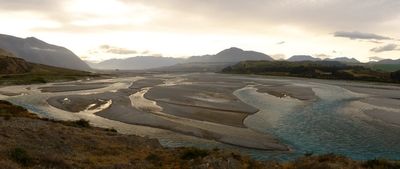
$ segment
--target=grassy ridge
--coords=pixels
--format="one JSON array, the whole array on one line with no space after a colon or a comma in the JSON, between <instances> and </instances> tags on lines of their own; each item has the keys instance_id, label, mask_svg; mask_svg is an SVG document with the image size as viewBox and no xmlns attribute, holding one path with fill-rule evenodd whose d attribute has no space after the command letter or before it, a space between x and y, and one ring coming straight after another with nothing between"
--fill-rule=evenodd
<instances>
[{"instance_id":1,"label":"grassy ridge","mask_svg":"<svg viewBox=\"0 0 400 169\"><path fill-rule=\"evenodd\" d=\"M392 72L399 71L400 69L400 64L372 64L367 67L369 67L374 70L379 71Z\"/></svg>"},{"instance_id":2,"label":"grassy ridge","mask_svg":"<svg viewBox=\"0 0 400 169\"><path fill-rule=\"evenodd\" d=\"M357 65L348 65L343 63L331 61L306 61L298 62L276 61L244 61L235 65L227 67L222 70L223 73L252 74L267 75L284 76L303 77L310 78L329 79L352 80L383 82L400 83L400 77L398 77L399 72L385 72L373 70L369 68L363 66Z\"/></svg>"},{"instance_id":3,"label":"grassy ridge","mask_svg":"<svg viewBox=\"0 0 400 169\"><path fill-rule=\"evenodd\" d=\"M0 75L0 85L17 85L34 84L51 82L64 81L69 81L82 79L92 77L99 77L99 75L88 72L60 68L44 65L39 64L35 64L29 63L33 66L32 67L29 72L20 74L6 74Z\"/></svg>"}]
</instances>

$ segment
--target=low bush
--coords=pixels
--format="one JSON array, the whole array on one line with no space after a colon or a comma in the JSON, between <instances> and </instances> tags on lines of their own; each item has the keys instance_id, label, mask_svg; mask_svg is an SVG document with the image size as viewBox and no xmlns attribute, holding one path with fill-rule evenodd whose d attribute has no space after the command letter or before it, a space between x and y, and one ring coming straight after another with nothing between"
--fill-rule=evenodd
<instances>
[{"instance_id":1,"label":"low bush","mask_svg":"<svg viewBox=\"0 0 400 169\"><path fill-rule=\"evenodd\" d=\"M380 159L373 159L375 160L370 160L363 162L362 166L369 169L399 169L400 167L400 163L390 162L388 160Z\"/></svg>"},{"instance_id":2,"label":"low bush","mask_svg":"<svg viewBox=\"0 0 400 169\"><path fill-rule=\"evenodd\" d=\"M144 160L151 162L160 162L161 160L161 159L158 155L151 153L146 157L146 159Z\"/></svg>"},{"instance_id":3,"label":"low bush","mask_svg":"<svg viewBox=\"0 0 400 169\"><path fill-rule=\"evenodd\" d=\"M88 120L80 119L81 120L74 121L73 124L77 127L85 128L89 128L90 126L90 124Z\"/></svg>"},{"instance_id":4,"label":"low bush","mask_svg":"<svg viewBox=\"0 0 400 169\"><path fill-rule=\"evenodd\" d=\"M185 150L184 151L181 156L181 159L187 160L194 159L201 157L201 158L206 156L210 154L209 153L207 150L203 150L195 148L189 148Z\"/></svg>"},{"instance_id":5,"label":"low bush","mask_svg":"<svg viewBox=\"0 0 400 169\"><path fill-rule=\"evenodd\" d=\"M20 148L15 148L11 150L9 154L10 158L14 161L23 166L27 166L31 164L32 163L32 159L24 149Z\"/></svg>"}]
</instances>

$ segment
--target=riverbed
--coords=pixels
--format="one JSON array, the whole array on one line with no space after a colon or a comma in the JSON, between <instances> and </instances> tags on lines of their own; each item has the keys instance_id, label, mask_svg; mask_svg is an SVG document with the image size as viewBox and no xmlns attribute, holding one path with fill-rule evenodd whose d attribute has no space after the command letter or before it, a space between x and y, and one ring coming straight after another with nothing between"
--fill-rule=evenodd
<instances>
[{"instance_id":1,"label":"riverbed","mask_svg":"<svg viewBox=\"0 0 400 169\"><path fill-rule=\"evenodd\" d=\"M368 159L381 158L400 159L400 86L391 84L321 80L296 78L231 75L208 73L195 73L191 74L151 74L130 76L108 79L21 86L9 86L0 88L0 99L4 99L25 107L43 117L64 120L87 119L94 126L113 128L124 134L132 134L159 139L164 146L176 147L181 146L193 146L205 148L217 147L237 150L248 154L257 159L272 159L283 160L295 158L306 153L322 154L335 153L349 156L356 159Z\"/></svg>"}]
</instances>

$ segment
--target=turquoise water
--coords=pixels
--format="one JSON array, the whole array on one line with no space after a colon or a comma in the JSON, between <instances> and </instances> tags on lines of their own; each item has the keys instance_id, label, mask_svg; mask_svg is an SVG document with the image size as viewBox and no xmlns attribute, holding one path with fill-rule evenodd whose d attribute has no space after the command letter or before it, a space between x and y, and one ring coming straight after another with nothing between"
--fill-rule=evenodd
<instances>
[{"instance_id":1,"label":"turquoise water","mask_svg":"<svg viewBox=\"0 0 400 169\"><path fill-rule=\"evenodd\" d=\"M314 104L308 108L297 112L296 111L280 119L278 126L270 129L265 129L278 137L284 142L293 147L295 151L294 156L302 155L308 152L312 152L316 154L321 154L332 153L344 155L360 160L380 158L396 159L400 159L400 128L376 124L371 124L374 122L368 122L353 118L349 118L348 116L338 113L338 109L348 102L345 99L344 101L326 102L321 101Z\"/></svg>"},{"instance_id":2,"label":"turquoise water","mask_svg":"<svg viewBox=\"0 0 400 169\"><path fill-rule=\"evenodd\" d=\"M237 95L244 101L251 104L256 107L268 109L266 110L261 109L259 113L268 115L269 112L282 112L278 120L272 122L258 117L264 117L260 115L256 118L251 118L244 123L250 128L258 130L262 132L271 133L293 149L293 153L273 153L262 151L249 151L248 153L258 159L290 160L302 156L307 153L320 154L334 153L347 156L354 159L363 160L379 158L394 159L400 159L400 127L383 124L379 122L369 121L347 115L342 112L342 108L346 106L349 102L360 99L356 97L331 97L334 99L320 99L303 107L298 107L294 106L292 111L283 112L289 108L275 110L276 107L264 103L280 104L279 99L272 96L265 96L266 94L256 93L250 89L238 91Z\"/></svg>"}]
</instances>

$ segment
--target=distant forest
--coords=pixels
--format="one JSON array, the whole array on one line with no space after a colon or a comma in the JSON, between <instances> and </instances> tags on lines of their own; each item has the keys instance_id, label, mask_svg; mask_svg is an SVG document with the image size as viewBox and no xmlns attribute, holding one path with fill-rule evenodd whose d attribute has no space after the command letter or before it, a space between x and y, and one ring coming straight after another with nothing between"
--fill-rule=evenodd
<instances>
[{"instance_id":1,"label":"distant forest","mask_svg":"<svg viewBox=\"0 0 400 169\"><path fill-rule=\"evenodd\" d=\"M245 74L269 75L278 76L286 76L301 77L310 78L329 79L352 80L383 82L400 83L400 71L390 72L379 71L360 65L347 65L347 64L335 61L303 61L299 62L277 61L244 61L232 66L225 67L222 71L222 73Z\"/></svg>"}]
</instances>

